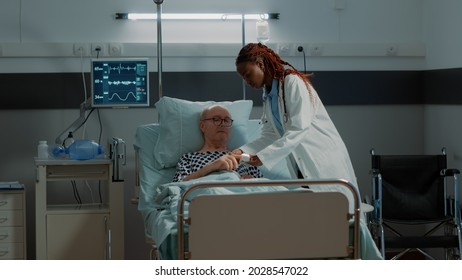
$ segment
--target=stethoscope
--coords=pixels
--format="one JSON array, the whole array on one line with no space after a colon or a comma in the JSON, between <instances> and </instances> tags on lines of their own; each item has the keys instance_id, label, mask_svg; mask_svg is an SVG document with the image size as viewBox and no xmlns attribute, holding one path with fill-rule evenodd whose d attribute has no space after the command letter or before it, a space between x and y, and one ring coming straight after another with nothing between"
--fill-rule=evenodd
<instances>
[{"instance_id":1,"label":"stethoscope","mask_svg":"<svg viewBox=\"0 0 462 280\"><path fill-rule=\"evenodd\" d=\"M268 122L267 113L266 114L267 109L266 109L268 101L267 103L267 101L266 92L264 92L262 97L263 101L263 112L260 123L263 124L267 123ZM282 116L283 120L283 123L287 123L289 115L288 117L287 109L284 97L280 97L278 93L278 103L282 101L283 105L283 112Z\"/></svg>"}]
</instances>

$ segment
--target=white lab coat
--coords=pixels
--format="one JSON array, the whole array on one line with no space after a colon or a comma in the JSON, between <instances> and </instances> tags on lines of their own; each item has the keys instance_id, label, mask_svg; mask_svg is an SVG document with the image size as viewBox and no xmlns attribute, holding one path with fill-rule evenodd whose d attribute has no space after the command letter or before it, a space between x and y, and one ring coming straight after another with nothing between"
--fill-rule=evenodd
<instances>
[{"instance_id":1,"label":"white lab coat","mask_svg":"<svg viewBox=\"0 0 462 280\"><path fill-rule=\"evenodd\" d=\"M279 83L278 100L280 117L285 133L281 136L274 124L270 104L263 102L263 124L261 136L256 140L241 147L244 152L257 155L265 167L271 169L279 164L286 164L281 160L286 160L293 177L297 178L296 172L288 161L291 154L305 179L345 179L351 183L357 188L357 181L347 149L317 94L314 88L310 86L310 94L303 80L295 75L287 75L284 83L285 91L285 98L287 113L287 121L284 121L284 108L282 97L281 83ZM350 201L350 211L353 212L353 197L350 191L340 188ZM338 191L339 187L329 186L326 187ZM311 185L311 189L317 190L319 188Z\"/></svg>"}]
</instances>

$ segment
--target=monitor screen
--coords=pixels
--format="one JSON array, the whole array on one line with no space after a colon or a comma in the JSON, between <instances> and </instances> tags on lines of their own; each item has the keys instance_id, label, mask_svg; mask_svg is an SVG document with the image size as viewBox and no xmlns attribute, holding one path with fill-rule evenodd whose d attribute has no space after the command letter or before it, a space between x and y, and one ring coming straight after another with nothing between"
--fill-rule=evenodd
<instances>
[{"instance_id":1,"label":"monitor screen","mask_svg":"<svg viewBox=\"0 0 462 280\"><path fill-rule=\"evenodd\" d=\"M149 83L148 58L120 58L118 59L93 59L91 62L91 102L92 107L109 107L114 108L144 107L149 106Z\"/></svg>"}]
</instances>

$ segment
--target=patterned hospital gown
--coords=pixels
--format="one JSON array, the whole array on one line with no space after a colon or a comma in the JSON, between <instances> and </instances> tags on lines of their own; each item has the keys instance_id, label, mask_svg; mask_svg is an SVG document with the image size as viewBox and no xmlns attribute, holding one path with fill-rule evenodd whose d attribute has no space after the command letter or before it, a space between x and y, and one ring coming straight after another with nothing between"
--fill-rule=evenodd
<instances>
[{"instance_id":1,"label":"patterned hospital gown","mask_svg":"<svg viewBox=\"0 0 462 280\"><path fill-rule=\"evenodd\" d=\"M177 170L175 175L173 179L173 182L183 181L184 177L188 175L197 171L209 163L228 153L229 152L223 151L214 151L212 152L193 152L184 154L180 159L177 165ZM248 174L253 176L255 178L263 178L262 174L258 168L250 165L244 164L240 164L235 171L242 175Z\"/></svg>"}]
</instances>

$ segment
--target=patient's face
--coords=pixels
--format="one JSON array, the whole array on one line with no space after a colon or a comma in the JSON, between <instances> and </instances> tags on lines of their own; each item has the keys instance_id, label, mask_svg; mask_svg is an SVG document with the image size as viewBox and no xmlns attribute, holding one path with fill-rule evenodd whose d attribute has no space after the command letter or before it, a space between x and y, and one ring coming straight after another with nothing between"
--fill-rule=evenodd
<instances>
[{"instance_id":1,"label":"patient's face","mask_svg":"<svg viewBox=\"0 0 462 280\"><path fill-rule=\"evenodd\" d=\"M258 89L263 87L265 78L264 72L259 65L259 64L252 62L242 62L242 63L237 64L236 69L240 76L245 80L247 84L253 88L257 88Z\"/></svg>"},{"instance_id":2,"label":"patient's face","mask_svg":"<svg viewBox=\"0 0 462 280\"><path fill-rule=\"evenodd\" d=\"M201 121L200 126L204 136L204 140L207 142L222 142L225 147L231 132L231 127L227 127L223 125L215 125L213 119L216 118L222 120L226 118L231 118L229 112L223 107L218 106L210 109L207 114L202 118L206 120Z\"/></svg>"}]
</instances>

